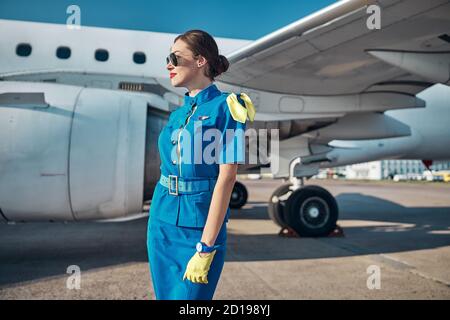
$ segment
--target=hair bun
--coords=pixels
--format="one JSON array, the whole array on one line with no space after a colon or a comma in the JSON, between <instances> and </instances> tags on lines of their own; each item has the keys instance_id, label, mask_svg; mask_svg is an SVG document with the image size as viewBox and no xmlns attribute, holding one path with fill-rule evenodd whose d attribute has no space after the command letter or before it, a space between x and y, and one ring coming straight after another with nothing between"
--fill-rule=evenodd
<instances>
[{"instance_id":1,"label":"hair bun","mask_svg":"<svg viewBox=\"0 0 450 320\"><path fill-rule=\"evenodd\" d=\"M218 58L218 71L217 69L218 75L227 71L229 67L229 63L228 59L224 56L223 55L219 55Z\"/></svg>"}]
</instances>

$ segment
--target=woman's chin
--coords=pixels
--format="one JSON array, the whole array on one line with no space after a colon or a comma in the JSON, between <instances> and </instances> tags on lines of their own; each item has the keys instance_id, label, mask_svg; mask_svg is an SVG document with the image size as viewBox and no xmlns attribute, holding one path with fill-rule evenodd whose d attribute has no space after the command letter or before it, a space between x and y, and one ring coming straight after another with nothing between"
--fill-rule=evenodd
<instances>
[{"instance_id":1,"label":"woman's chin","mask_svg":"<svg viewBox=\"0 0 450 320\"><path fill-rule=\"evenodd\" d=\"M171 82L172 86L176 87L180 87L181 85L181 83L176 79L175 78L177 77L175 77L171 79Z\"/></svg>"}]
</instances>

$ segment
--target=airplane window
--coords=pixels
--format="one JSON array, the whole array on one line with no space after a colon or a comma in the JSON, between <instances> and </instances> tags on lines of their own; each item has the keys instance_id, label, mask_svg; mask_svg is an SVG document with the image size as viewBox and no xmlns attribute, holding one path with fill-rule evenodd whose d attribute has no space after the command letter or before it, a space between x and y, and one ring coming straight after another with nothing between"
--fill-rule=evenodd
<instances>
[{"instance_id":1,"label":"airplane window","mask_svg":"<svg viewBox=\"0 0 450 320\"><path fill-rule=\"evenodd\" d=\"M101 49L99 49L95 51L95 58L97 61L101 61L103 62L108 60L109 56L109 54L107 50Z\"/></svg>"},{"instance_id":2,"label":"airplane window","mask_svg":"<svg viewBox=\"0 0 450 320\"><path fill-rule=\"evenodd\" d=\"M58 47L56 52L56 56L60 59L66 59L70 58L71 54L71 49L69 47L61 46L63 47Z\"/></svg>"},{"instance_id":3,"label":"airplane window","mask_svg":"<svg viewBox=\"0 0 450 320\"><path fill-rule=\"evenodd\" d=\"M31 45L25 43L21 43L17 45L16 49L16 53L17 55L22 57L26 57L30 55L32 51L32 49Z\"/></svg>"},{"instance_id":4,"label":"airplane window","mask_svg":"<svg viewBox=\"0 0 450 320\"><path fill-rule=\"evenodd\" d=\"M144 64L146 61L146 57L145 53L141 52L135 52L133 56L133 61L137 64Z\"/></svg>"}]
</instances>

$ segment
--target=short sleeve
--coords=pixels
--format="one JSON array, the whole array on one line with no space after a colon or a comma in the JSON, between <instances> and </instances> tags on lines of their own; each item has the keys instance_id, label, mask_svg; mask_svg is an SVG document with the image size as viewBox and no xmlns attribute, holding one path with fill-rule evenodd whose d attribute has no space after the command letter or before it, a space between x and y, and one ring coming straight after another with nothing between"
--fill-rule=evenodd
<instances>
[{"instance_id":1,"label":"short sleeve","mask_svg":"<svg viewBox=\"0 0 450 320\"><path fill-rule=\"evenodd\" d=\"M244 123L237 121L233 118L227 105L226 105L224 109L224 115L219 120L218 126L220 130L220 139L218 153L218 160L217 158L219 164L234 163L242 164L245 163L245 137L246 123Z\"/></svg>"}]
</instances>

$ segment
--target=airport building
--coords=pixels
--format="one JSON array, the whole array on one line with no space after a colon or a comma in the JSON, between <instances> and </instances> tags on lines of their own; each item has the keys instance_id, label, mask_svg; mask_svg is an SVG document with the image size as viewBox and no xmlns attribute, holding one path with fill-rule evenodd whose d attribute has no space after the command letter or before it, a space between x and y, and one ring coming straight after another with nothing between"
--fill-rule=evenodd
<instances>
[{"instance_id":1,"label":"airport building","mask_svg":"<svg viewBox=\"0 0 450 320\"><path fill-rule=\"evenodd\" d=\"M337 168L336 172L341 172L345 171L346 178L351 179L362 179L377 180L393 178L396 174L401 175L413 174L422 175L427 170L421 160L382 160L380 161L375 161L350 165L343 167ZM431 166L431 171L450 170L450 162L441 162L435 163Z\"/></svg>"}]
</instances>

